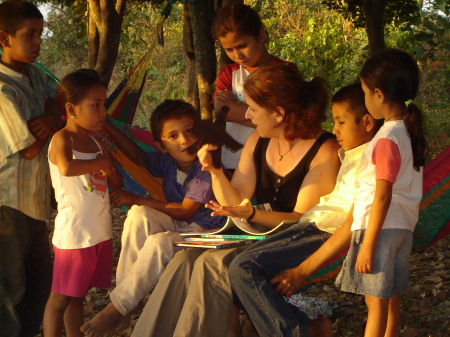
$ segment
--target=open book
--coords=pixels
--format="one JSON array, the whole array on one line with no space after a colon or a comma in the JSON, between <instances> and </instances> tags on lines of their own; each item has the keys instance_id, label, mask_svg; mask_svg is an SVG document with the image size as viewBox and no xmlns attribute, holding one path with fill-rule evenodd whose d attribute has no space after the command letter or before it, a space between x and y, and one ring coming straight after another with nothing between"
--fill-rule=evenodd
<instances>
[{"instance_id":1,"label":"open book","mask_svg":"<svg viewBox=\"0 0 450 337\"><path fill-rule=\"evenodd\" d=\"M184 233L179 233L184 236L200 235L204 235L210 237L227 238L231 238L258 239L262 238L253 238L248 236L265 236L274 234L279 232L289 227L298 222L298 220L283 221L273 229L269 229L263 226L234 217L229 217L225 225L219 229L215 229L192 232Z\"/></svg>"}]
</instances>

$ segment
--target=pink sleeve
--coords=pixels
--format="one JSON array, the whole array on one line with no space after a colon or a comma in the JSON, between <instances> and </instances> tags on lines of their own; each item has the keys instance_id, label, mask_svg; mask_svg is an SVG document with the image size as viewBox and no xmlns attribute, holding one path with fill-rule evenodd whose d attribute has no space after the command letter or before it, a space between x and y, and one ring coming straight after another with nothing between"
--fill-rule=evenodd
<instances>
[{"instance_id":1,"label":"pink sleeve","mask_svg":"<svg viewBox=\"0 0 450 337\"><path fill-rule=\"evenodd\" d=\"M401 160L400 152L397 144L391 140L387 138L382 138L378 140L373 153L372 162L376 167L376 180L386 180L392 183L395 183L400 168Z\"/></svg>"}]
</instances>

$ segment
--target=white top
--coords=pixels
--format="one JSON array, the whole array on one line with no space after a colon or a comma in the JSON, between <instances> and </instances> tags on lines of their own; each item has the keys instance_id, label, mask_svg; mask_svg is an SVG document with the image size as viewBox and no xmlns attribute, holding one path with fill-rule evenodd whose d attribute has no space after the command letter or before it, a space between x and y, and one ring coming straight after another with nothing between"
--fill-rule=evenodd
<instances>
[{"instance_id":1,"label":"white top","mask_svg":"<svg viewBox=\"0 0 450 337\"><path fill-rule=\"evenodd\" d=\"M250 72L243 67L242 65L232 73L232 91L235 95L238 102L245 102L244 91L244 85ZM249 136L255 129L250 127L245 126L237 123L231 122L226 122L226 132L237 141L242 144L244 144ZM236 168L239 161L242 150L234 152L231 151L225 147L222 147L222 161L225 168Z\"/></svg>"},{"instance_id":2,"label":"white top","mask_svg":"<svg viewBox=\"0 0 450 337\"><path fill-rule=\"evenodd\" d=\"M58 203L58 213L55 220L55 228L52 241L53 245L60 249L76 249L90 247L95 245L101 242L112 238L112 226L110 210L110 203L106 177L91 173L72 177L62 176L59 172L57 165L53 164L49 159L50 172L56 200ZM96 140L95 141L99 147L99 151L95 153L83 153L73 150L73 159L89 160L96 158L98 154L102 154L101 148Z\"/></svg>"},{"instance_id":3,"label":"white top","mask_svg":"<svg viewBox=\"0 0 450 337\"><path fill-rule=\"evenodd\" d=\"M384 179L393 182L393 189L392 200L382 228L385 229L389 228L406 229L413 231L418 220L419 205L422 195L422 184L423 178L422 167L418 173L413 166L413 158L410 138L403 120L386 122L367 146L362 157L358 171L358 175L355 187L354 206L352 230L366 229L372 204L374 199L376 179ZM377 159L377 146L384 148ZM384 163L393 162L397 168L393 169ZM386 143L393 152L386 151ZM377 160L383 169L377 168Z\"/></svg>"},{"instance_id":4,"label":"white top","mask_svg":"<svg viewBox=\"0 0 450 337\"><path fill-rule=\"evenodd\" d=\"M337 176L335 188L331 193L321 197L319 203L314 207L303 215L300 220L301 223L314 222L319 229L326 232L333 233L342 225L353 203L354 186L357 174L357 170L360 159L367 144L364 144L346 152L341 148L338 153L341 159L341 166Z\"/></svg>"}]
</instances>

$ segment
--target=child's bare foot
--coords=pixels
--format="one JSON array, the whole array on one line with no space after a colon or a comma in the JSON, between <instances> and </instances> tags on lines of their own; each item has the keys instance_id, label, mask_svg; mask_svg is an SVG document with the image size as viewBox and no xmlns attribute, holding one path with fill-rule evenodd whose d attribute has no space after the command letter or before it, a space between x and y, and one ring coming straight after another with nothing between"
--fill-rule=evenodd
<instances>
[{"instance_id":1,"label":"child's bare foot","mask_svg":"<svg viewBox=\"0 0 450 337\"><path fill-rule=\"evenodd\" d=\"M113 327L112 332L115 333L119 333L123 331L129 327L131 322L131 318L135 315L139 313L139 311L142 307L141 302L139 305L126 315L121 317L117 323Z\"/></svg>"},{"instance_id":2,"label":"child's bare foot","mask_svg":"<svg viewBox=\"0 0 450 337\"><path fill-rule=\"evenodd\" d=\"M239 337L241 336L241 332L240 313L240 308L235 304L233 304L231 316L227 334L227 337Z\"/></svg>"},{"instance_id":3,"label":"child's bare foot","mask_svg":"<svg viewBox=\"0 0 450 337\"><path fill-rule=\"evenodd\" d=\"M117 323L113 326L112 331L114 333L119 333L123 331L129 327L130 325L132 313L130 313L126 315L121 317Z\"/></svg>"},{"instance_id":4,"label":"child's bare foot","mask_svg":"<svg viewBox=\"0 0 450 337\"><path fill-rule=\"evenodd\" d=\"M250 318L246 314L245 316L245 322L242 328L242 336L249 337L258 337L259 335L255 328L254 324L253 323Z\"/></svg>"},{"instance_id":5,"label":"child's bare foot","mask_svg":"<svg viewBox=\"0 0 450 337\"><path fill-rule=\"evenodd\" d=\"M312 321L311 325L308 327L308 331L311 336L314 337L332 337L333 335L333 329L332 324L330 320L325 318L320 318L322 319L317 319Z\"/></svg>"},{"instance_id":6,"label":"child's bare foot","mask_svg":"<svg viewBox=\"0 0 450 337\"><path fill-rule=\"evenodd\" d=\"M114 307L113 303L109 303L105 308L96 315L93 319L89 321L80 328L81 332L86 336L91 337L102 337L112 329L115 327L116 323L119 324L121 323L117 321L125 317Z\"/></svg>"}]
</instances>

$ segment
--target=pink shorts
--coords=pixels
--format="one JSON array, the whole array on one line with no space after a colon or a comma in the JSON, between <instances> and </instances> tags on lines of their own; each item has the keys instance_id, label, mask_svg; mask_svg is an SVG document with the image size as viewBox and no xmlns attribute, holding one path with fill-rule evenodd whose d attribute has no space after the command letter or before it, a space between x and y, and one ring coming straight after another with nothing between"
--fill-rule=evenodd
<instances>
[{"instance_id":1,"label":"pink shorts","mask_svg":"<svg viewBox=\"0 0 450 337\"><path fill-rule=\"evenodd\" d=\"M84 297L90 287L108 288L111 287L112 261L112 239L98 243L96 246L78 249L59 249L53 246L54 253L55 254L52 285L52 292L57 293L71 297Z\"/></svg>"}]
</instances>

